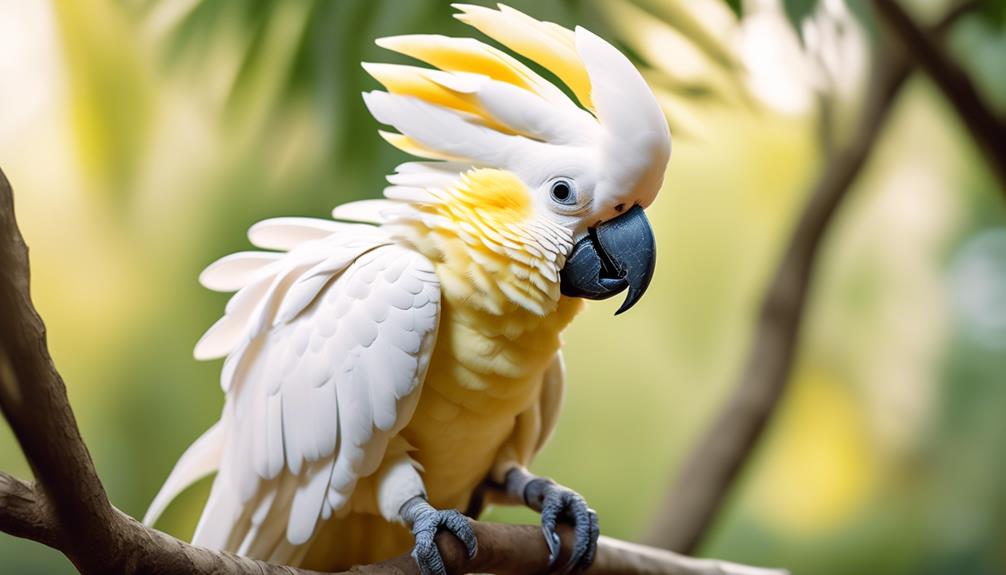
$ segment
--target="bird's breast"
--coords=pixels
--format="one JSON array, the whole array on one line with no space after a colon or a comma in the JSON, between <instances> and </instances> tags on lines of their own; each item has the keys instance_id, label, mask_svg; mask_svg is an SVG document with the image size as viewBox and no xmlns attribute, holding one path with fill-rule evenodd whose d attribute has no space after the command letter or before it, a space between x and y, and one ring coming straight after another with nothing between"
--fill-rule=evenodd
<instances>
[{"instance_id":1,"label":"bird's breast","mask_svg":"<svg viewBox=\"0 0 1006 575\"><path fill-rule=\"evenodd\" d=\"M519 309L501 316L482 313L446 300L443 304L437 342L415 415L402 434L417 451L412 455L424 468L424 479L431 502L439 507L464 507L475 486L483 480L494 462L497 452L512 433L516 416L537 400L544 371L560 347L560 333L581 305L577 300L564 301L554 313L539 317Z\"/></svg>"}]
</instances>

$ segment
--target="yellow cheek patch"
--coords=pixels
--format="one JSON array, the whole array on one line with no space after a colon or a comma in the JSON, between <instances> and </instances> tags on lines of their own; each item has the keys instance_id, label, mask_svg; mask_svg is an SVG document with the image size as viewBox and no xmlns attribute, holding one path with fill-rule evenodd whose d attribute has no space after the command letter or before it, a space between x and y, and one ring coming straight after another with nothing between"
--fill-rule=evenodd
<instances>
[{"instance_id":1,"label":"yellow cheek patch","mask_svg":"<svg viewBox=\"0 0 1006 575\"><path fill-rule=\"evenodd\" d=\"M426 188L430 200L412 205L414 212L397 223L396 233L408 241L433 262L437 269L445 301L463 310L485 314L497 318L502 335L522 334L553 314L560 305L559 274L565 255L572 246L572 239L568 231L547 219L535 217L532 192L517 175L509 171L485 168L468 170L454 184L446 188Z\"/></svg>"},{"instance_id":2,"label":"yellow cheek patch","mask_svg":"<svg viewBox=\"0 0 1006 575\"><path fill-rule=\"evenodd\" d=\"M456 199L446 204L451 212L451 217L457 222L471 223L478 228L485 226L494 229L504 228L509 224L518 224L532 215L532 203L531 192L517 176L509 171L493 169L474 169L463 174L458 184L451 192Z\"/></svg>"}]
</instances>

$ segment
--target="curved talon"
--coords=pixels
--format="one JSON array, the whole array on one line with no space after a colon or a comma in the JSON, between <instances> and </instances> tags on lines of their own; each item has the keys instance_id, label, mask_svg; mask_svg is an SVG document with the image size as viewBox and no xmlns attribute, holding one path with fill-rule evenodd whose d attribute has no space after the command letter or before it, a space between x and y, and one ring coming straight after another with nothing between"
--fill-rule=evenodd
<instances>
[{"instance_id":1,"label":"curved talon","mask_svg":"<svg viewBox=\"0 0 1006 575\"><path fill-rule=\"evenodd\" d=\"M560 486L549 480L539 478L528 483L525 491L528 503L540 508L542 529L549 551L549 559L550 569L555 567L560 551L560 539L556 530L559 519L569 519L574 528L575 542L569 559L561 571L567 573L577 570L585 570L593 562L599 535L599 527L596 512L589 508L583 497L570 489Z\"/></svg>"},{"instance_id":2,"label":"curved talon","mask_svg":"<svg viewBox=\"0 0 1006 575\"><path fill-rule=\"evenodd\" d=\"M436 543L436 536L443 527L465 545L469 560L477 554L477 541L469 520L460 512L454 509L442 510L434 509L423 497L416 497L405 503L400 513L404 521L410 525L415 539L415 545L411 555L416 562L422 575L446 575L446 568Z\"/></svg>"}]
</instances>

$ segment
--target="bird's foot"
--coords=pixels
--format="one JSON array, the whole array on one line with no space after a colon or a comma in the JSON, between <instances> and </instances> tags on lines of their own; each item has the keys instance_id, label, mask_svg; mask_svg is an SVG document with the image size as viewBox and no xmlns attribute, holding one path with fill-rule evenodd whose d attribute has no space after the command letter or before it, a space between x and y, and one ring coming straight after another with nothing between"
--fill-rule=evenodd
<instances>
[{"instance_id":1,"label":"bird's foot","mask_svg":"<svg viewBox=\"0 0 1006 575\"><path fill-rule=\"evenodd\" d=\"M415 539L414 549L411 554L423 575L446 575L446 568L435 541L437 535L442 528L448 531L464 544L469 558L473 558L477 551L477 540L468 518L455 509L439 510L431 506L424 497L418 496L409 500L402 506L400 514L404 522L410 526Z\"/></svg>"},{"instance_id":2,"label":"bird's foot","mask_svg":"<svg viewBox=\"0 0 1006 575\"><path fill-rule=\"evenodd\" d=\"M560 539L556 530L559 520L569 521L574 528L575 540L570 558L562 569L563 573L586 570L591 564L595 556L599 532L599 526L596 512L589 508L584 498L573 490L556 484L552 480L544 478L533 478L525 484L523 492L524 499L529 507L539 510L541 514L541 525L549 550L550 567L554 568L559 556L560 548Z\"/></svg>"}]
</instances>

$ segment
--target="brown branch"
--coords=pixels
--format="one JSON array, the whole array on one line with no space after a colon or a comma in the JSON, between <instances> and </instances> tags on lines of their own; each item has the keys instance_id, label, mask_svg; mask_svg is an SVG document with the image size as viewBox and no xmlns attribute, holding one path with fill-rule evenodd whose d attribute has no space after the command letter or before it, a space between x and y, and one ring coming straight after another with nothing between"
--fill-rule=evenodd
<instances>
[{"instance_id":1,"label":"brown branch","mask_svg":"<svg viewBox=\"0 0 1006 575\"><path fill-rule=\"evenodd\" d=\"M319 575L315 572L270 564L231 554L195 547L142 524L111 506L77 426L63 382L48 353L44 325L30 300L28 251L16 223L11 186L0 170L0 382L0 408L10 424L39 482L34 487L0 471L0 531L36 541L62 551L83 574L111 573L165 575L214 574ZM436 540L450 573L487 572L518 575L548 572L548 551L538 526L472 522L480 543L478 556L469 561L459 541L444 533ZM703 575L781 575L784 571L764 570L715 561L688 558L672 553L602 537L594 565L587 572L596 575L632 574ZM419 575L412 557L405 555L377 564L357 567L345 573L368 575ZM560 528L563 550L572 549L573 532L567 527Z\"/></svg>"},{"instance_id":2,"label":"brown branch","mask_svg":"<svg viewBox=\"0 0 1006 575\"><path fill-rule=\"evenodd\" d=\"M924 31L896 0L874 0L873 4L880 19L903 45L906 51L935 84L948 100L986 158L1004 193L1006 193L1006 125L1002 118L997 117L962 68L947 55L936 34Z\"/></svg>"},{"instance_id":3,"label":"brown branch","mask_svg":"<svg viewBox=\"0 0 1006 575\"><path fill-rule=\"evenodd\" d=\"M60 542L53 527L55 523L47 506L36 496L34 488L16 478L0 472L0 531L19 537L40 542L51 547L58 547Z\"/></svg>"},{"instance_id":4,"label":"brown branch","mask_svg":"<svg viewBox=\"0 0 1006 575\"><path fill-rule=\"evenodd\" d=\"M127 554L127 559L115 562L115 572L166 575L186 575L191 573L285 575L321 575L316 572L260 562L230 554L194 547L163 533L148 528L116 510L123 524L140 540L130 542L137 551ZM548 572L548 551L538 526L472 522L480 544L478 556L469 561L461 542L444 533L437 540L449 573L490 572L505 575L523 575ZM649 548L602 537L594 564L587 573L594 575L642 574L684 575L781 575L783 571L760 569L712 560L688 558L666 551ZM59 548L58 528L28 484L0 472L0 526L0 530ZM419 575L418 567L409 555L403 555L380 563L357 567L337 575ZM561 526L562 550L572 549L574 534L568 526ZM561 555L560 564L567 558Z\"/></svg>"},{"instance_id":5,"label":"brown branch","mask_svg":"<svg viewBox=\"0 0 1006 575\"><path fill-rule=\"evenodd\" d=\"M690 554L698 547L728 495L730 488L748 460L778 405L791 374L806 297L820 243L837 209L868 158L901 88L911 72L913 63L899 47L881 45L876 59L863 112L856 132L848 143L831 155L828 164L813 189L781 262L763 300L753 344L734 394L702 437L686 461L682 471L673 483L647 538L652 545ZM931 35L941 37L963 16L980 4L974 0L955 3L932 29Z\"/></svg>"},{"instance_id":6,"label":"brown branch","mask_svg":"<svg viewBox=\"0 0 1006 575\"><path fill-rule=\"evenodd\" d=\"M28 251L14 217L12 193L5 176L0 173L0 271L0 307L3 311L3 327L0 331L0 406L26 456L51 507L54 519L65 536L66 547L71 547L78 541L88 541L103 549L117 549L118 543L107 527L115 522L115 517L81 438L67 398L63 382L53 365L47 349L45 328L30 299L29 286ZM102 570L102 558L94 557L94 563L76 565L81 569ZM87 556L75 549L68 549L68 556Z\"/></svg>"},{"instance_id":7,"label":"brown branch","mask_svg":"<svg viewBox=\"0 0 1006 575\"><path fill-rule=\"evenodd\" d=\"M648 537L649 544L685 553L693 552L705 536L736 478L752 454L782 396L790 376L799 336L808 288L821 241L839 206L867 160L896 97L910 72L909 62L900 51L887 50L882 53L875 65L864 110L856 132L848 143L837 149L814 187L763 301L754 340L735 392L693 450L672 486Z\"/></svg>"}]
</instances>

